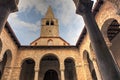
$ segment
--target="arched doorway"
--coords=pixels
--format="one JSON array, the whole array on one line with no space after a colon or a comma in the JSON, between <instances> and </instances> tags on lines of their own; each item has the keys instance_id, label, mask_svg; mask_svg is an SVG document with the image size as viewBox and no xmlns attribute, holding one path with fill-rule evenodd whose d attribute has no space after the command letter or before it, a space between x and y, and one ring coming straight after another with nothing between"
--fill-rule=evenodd
<instances>
[{"instance_id":1,"label":"arched doorway","mask_svg":"<svg viewBox=\"0 0 120 80\"><path fill-rule=\"evenodd\" d=\"M59 65L59 62L56 56L52 54L45 55L41 60L40 62L39 80L48 80L48 78L47 77L50 77L50 75L52 75L51 77L53 78L55 78L55 79L52 80L55 80L56 79L56 80L60 80L60 65ZM57 75L56 77L53 77L53 75ZM46 76L48 76L46 77ZM56 78L57 77L57 78Z\"/></svg>"},{"instance_id":2,"label":"arched doorway","mask_svg":"<svg viewBox=\"0 0 120 80\"><path fill-rule=\"evenodd\" d=\"M21 71L20 76L20 80L34 80L34 76L35 70L34 72L35 61L31 59L28 59L24 61L21 67L22 68Z\"/></svg>"},{"instance_id":3,"label":"arched doorway","mask_svg":"<svg viewBox=\"0 0 120 80\"><path fill-rule=\"evenodd\" d=\"M66 58L64 62L65 68L65 80L77 80L76 74L76 70L74 61L72 59L68 58L67 59Z\"/></svg>"},{"instance_id":4,"label":"arched doorway","mask_svg":"<svg viewBox=\"0 0 120 80\"><path fill-rule=\"evenodd\" d=\"M58 75L56 71L54 70L48 70L45 74L44 79L42 80L58 80Z\"/></svg>"},{"instance_id":5,"label":"arched doorway","mask_svg":"<svg viewBox=\"0 0 120 80\"><path fill-rule=\"evenodd\" d=\"M89 78L87 79L92 78L92 80L98 80L96 74L95 69L93 63L90 58L88 52L85 50L83 53L83 58L85 66L86 74L86 76Z\"/></svg>"},{"instance_id":6,"label":"arched doorway","mask_svg":"<svg viewBox=\"0 0 120 80\"><path fill-rule=\"evenodd\" d=\"M6 68L11 66L12 54L10 50L6 50L6 52L4 53L2 61L0 63L0 80L5 78L3 78L4 75L9 76L9 71L7 70L10 70ZM4 72L8 71L7 72L7 73Z\"/></svg>"}]
</instances>

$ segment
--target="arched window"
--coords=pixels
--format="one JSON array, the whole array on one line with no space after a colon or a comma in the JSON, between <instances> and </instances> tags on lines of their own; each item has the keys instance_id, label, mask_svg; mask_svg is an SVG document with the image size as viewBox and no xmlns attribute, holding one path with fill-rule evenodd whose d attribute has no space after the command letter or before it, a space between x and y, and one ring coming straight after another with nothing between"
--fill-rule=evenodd
<instances>
[{"instance_id":1,"label":"arched window","mask_svg":"<svg viewBox=\"0 0 120 80\"><path fill-rule=\"evenodd\" d=\"M66 58L64 62L65 68L65 80L77 80L76 71L75 64L73 60L69 58L67 58L67 60Z\"/></svg>"},{"instance_id":2,"label":"arched window","mask_svg":"<svg viewBox=\"0 0 120 80\"><path fill-rule=\"evenodd\" d=\"M49 25L49 21L46 21L46 25Z\"/></svg>"},{"instance_id":3,"label":"arched window","mask_svg":"<svg viewBox=\"0 0 120 80\"><path fill-rule=\"evenodd\" d=\"M54 25L54 23L55 22L51 21L51 25Z\"/></svg>"},{"instance_id":4,"label":"arched window","mask_svg":"<svg viewBox=\"0 0 120 80\"><path fill-rule=\"evenodd\" d=\"M28 59L24 61L21 67L22 67L20 75L20 80L34 80L34 76L35 70L34 72L35 61L31 59Z\"/></svg>"},{"instance_id":5,"label":"arched window","mask_svg":"<svg viewBox=\"0 0 120 80\"><path fill-rule=\"evenodd\" d=\"M86 76L87 74L89 78L90 77L94 80L98 80L96 74L95 69L93 63L90 58L89 55L89 53L85 50L83 53L83 58L86 69ZM86 64L87 64L87 65L86 66ZM88 70L89 70L89 71L88 72ZM89 75L90 74L92 75Z\"/></svg>"},{"instance_id":6,"label":"arched window","mask_svg":"<svg viewBox=\"0 0 120 80\"><path fill-rule=\"evenodd\" d=\"M50 39L50 41L49 39L47 44L49 45L53 45L53 40Z\"/></svg>"},{"instance_id":7,"label":"arched window","mask_svg":"<svg viewBox=\"0 0 120 80\"><path fill-rule=\"evenodd\" d=\"M10 67L11 65L12 58L12 54L10 50L8 50L4 53L3 58L3 59L0 63L0 80L1 80L5 77L6 71L9 70L4 67ZM8 73L9 73L9 72L8 71Z\"/></svg>"}]
</instances>

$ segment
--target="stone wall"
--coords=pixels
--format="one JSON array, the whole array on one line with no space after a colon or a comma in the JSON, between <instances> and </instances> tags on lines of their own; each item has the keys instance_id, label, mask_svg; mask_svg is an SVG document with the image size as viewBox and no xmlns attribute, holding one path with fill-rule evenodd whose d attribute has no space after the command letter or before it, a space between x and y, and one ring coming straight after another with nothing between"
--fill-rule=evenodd
<instances>
[{"instance_id":1,"label":"stone wall","mask_svg":"<svg viewBox=\"0 0 120 80\"><path fill-rule=\"evenodd\" d=\"M2 44L1 43L2 47L0 55L0 61L3 61L3 57L5 53L5 52L10 51L11 56L7 55L9 56L6 58L11 58L11 61L6 61L8 62L7 63L9 62L9 66L8 64L6 64L5 68L3 73L2 80L10 80L12 71L13 69L14 64L16 61L15 62L16 56L16 54L18 49L16 45L10 35L5 28L2 30L2 32L0 36L0 37ZM9 76L8 77L8 75L9 75Z\"/></svg>"}]
</instances>

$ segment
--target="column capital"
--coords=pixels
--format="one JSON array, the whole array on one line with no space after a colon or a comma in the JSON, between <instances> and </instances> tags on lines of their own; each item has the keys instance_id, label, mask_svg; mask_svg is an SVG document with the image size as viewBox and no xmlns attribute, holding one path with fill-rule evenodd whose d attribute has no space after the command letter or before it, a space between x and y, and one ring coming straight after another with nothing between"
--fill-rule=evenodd
<instances>
[{"instance_id":1,"label":"column capital","mask_svg":"<svg viewBox=\"0 0 120 80\"><path fill-rule=\"evenodd\" d=\"M93 1L89 0L73 0L75 4L76 8L76 13L82 15L88 12L89 11L91 11L93 5Z\"/></svg>"},{"instance_id":2,"label":"column capital","mask_svg":"<svg viewBox=\"0 0 120 80\"><path fill-rule=\"evenodd\" d=\"M66 69L60 69L60 71L64 71Z\"/></svg>"},{"instance_id":3,"label":"column capital","mask_svg":"<svg viewBox=\"0 0 120 80\"><path fill-rule=\"evenodd\" d=\"M5 8L9 10L11 11L9 12L14 12L18 11L18 7L17 6L19 2L19 0L0 0L0 7L3 7L3 10Z\"/></svg>"},{"instance_id":4,"label":"column capital","mask_svg":"<svg viewBox=\"0 0 120 80\"><path fill-rule=\"evenodd\" d=\"M39 67L36 67L34 68L35 72L39 72Z\"/></svg>"}]
</instances>

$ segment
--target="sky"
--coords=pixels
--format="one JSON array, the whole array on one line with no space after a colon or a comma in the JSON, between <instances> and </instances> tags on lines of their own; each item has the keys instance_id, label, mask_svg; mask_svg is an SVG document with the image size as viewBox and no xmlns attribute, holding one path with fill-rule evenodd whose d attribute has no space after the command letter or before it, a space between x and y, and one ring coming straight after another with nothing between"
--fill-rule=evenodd
<instances>
[{"instance_id":1,"label":"sky","mask_svg":"<svg viewBox=\"0 0 120 80\"><path fill-rule=\"evenodd\" d=\"M84 22L82 18L82 16L76 14L75 11L76 10L75 6L73 2L73 0L19 0L19 4L18 5L19 11L14 13L11 13L8 18L8 21L16 36L21 44L22 45L28 45L33 41L39 37L40 37L41 21L41 19L45 17L45 13L46 13L49 6L51 6L53 10L55 17L58 19L59 23L59 33L60 37L61 37L69 43L71 44L69 45L75 45L77 41L84 26Z\"/></svg>"}]
</instances>

